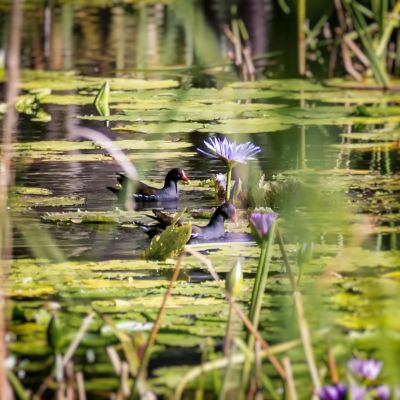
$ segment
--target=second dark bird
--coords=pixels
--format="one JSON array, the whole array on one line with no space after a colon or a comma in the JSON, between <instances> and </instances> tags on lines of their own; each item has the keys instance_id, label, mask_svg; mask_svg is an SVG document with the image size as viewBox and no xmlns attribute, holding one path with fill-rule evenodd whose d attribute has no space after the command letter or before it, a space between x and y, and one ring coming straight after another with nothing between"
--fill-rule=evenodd
<instances>
[{"instance_id":1,"label":"second dark bird","mask_svg":"<svg viewBox=\"0 0 400 400\"><path fill-rule=\"evenodd\" d=\"M225 229L224 222L228 219L237 224L237 212L235 207L229 202L225 202L216 209L207 225L203 226L200 226L192 224L192 230L191 239L212 240L222 237L225 233ZM142 228L150 238L158 234L162 233L167 227L172 224L173 218L166 214L158 210L153 210L154 215L148 215L157 222L152 224L147 224L139 221L135 221L135 224ZM178 220L177 225L182 224Z\"/></svg>"},{"instance_id":2,"label":"second dark bird","mask_svg":"<svg viewBox=\"0 0 400 400\"><path fill-rule=\"evenodd\" d=\"M161 188L156 188L148 185L142 182L138 182L133 196L136 202L156 202L175 201L179 200L178 182L182 181L186 183L190 183L190 181L184 170L180 168L174 168L169 171L166 176L164 182L164 186ZM119 188L113 187L108 187L108 189L119 196L125 192L128 182L128 178L124 175L119 173L117 179L120 186Z\"/></svg>"}]
</instances>

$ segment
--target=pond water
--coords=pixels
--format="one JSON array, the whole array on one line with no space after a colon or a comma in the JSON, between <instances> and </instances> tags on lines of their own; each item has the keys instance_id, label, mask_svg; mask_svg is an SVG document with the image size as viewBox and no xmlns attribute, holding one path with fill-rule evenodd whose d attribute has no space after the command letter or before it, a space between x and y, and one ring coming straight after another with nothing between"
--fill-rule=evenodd
<instances>
[{"instance_id":1,"label":"pond water","mask_svg":"<svg viewBox=\"0 0 400 400\"><path fill-rule=\"evenodd\" d=\"M241 142L251 141L263 149L242 173L246 182L252 182L263 194L257 206L271 206L280 213L288 253L297 275L302 274L300 285L321 376L326 376L326 355L329 348L335 353L341 373L352 354L373 355L385 361L385 373L393 384L400 374L396 360L400 357L399 314L399 152L400 92L365 90L343 80L324 82L288 79L240 82L229 72L213 75L191 74L190 69L152 72L138 70L140 63L128 64L128 49L117 45L103 54L103 46L117 31L123 17L126 36L148 17L157 26L159 8L75 9L76 27L68 33L75 46L81 36L98 37L81 29L100 29L105 18L114 21L103 42L84 41L72 59L63 47L46 60L53 69L75 67L77 73L23 71L16 151L16 194L11 203L14 233L14 261L9 277L10 312L12 319L8 338L15 372L25 386L35 392L55 362L46 334L50 318L49 303L58 302L62 308L59 314L64 327L66 347L88 313L97 313L74 356L75 371L83 371L86 390L92 398L108 397L119 389L120 379L106 349L114 348L122 361L126 355L114 329L129 332L137 349L145 343L142 332L150 329L174 268L174 262L153 263L142 258L150 240L132 221L145 220L152 206L125 213L106 186L114 186L120 167L105 150L75 138L81 132L101 132L116 142L133 162L142 178L160 185L167 170L182 166L194 183L181 187L181 199L176 208L188 210L187 220L195 218L194 210L215 208L219 203L209 178L225 170L218 160L207 159L196 151L207 137L217 135ZM205 267L196 258L188 256L167 308L150 362L148 383L153 392L168 398L190 366L220 356L228 311L224 295ZM271 345L298 339L289 284L276 244L259 329ZM217 243L200 243L193 247L209 257L222 279L238 258L242 257L246 283L239 302L244 308L248 304L260 250L250 239L245 209L238 227L228 223L228 235ZM309 398L312 388L302 348L294 346L284 353L291 357L300 398ZM110 78L110 116L100 117L92 102L106 78ZM71 10L66 7L53 9L53 35L58 23L67 28ZM203 384L210 393L216 389L211 374L204 382L192 381L188 397ZM162 51L155 45L146 48L147 57L160 66ZM264 367L278 393L281 384L270 364ZM27 67L37 62L31 46L26 49L24 62ZM258 183L261 175L276 183L275 190ZM245 337L238 320L234 322L238 337ZM313 254L301 254L303 246L313 247ZM127 41L137 51L136 60L143 50ZM84 219L93 214L91 223ZM112 320L118 328L110 328Z\"/></svg>"}]
</instances>

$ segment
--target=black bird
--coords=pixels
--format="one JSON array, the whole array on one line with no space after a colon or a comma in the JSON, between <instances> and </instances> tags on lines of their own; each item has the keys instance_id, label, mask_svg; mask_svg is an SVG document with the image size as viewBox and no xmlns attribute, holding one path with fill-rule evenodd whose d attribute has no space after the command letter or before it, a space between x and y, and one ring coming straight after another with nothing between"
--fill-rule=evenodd
<instances>
[{"instance_id":1,"label":"black bird","mask_svg":"<svg viewBox=\"0 0 400 400\"><path fill-rule=\"evenodd\" d=\"M235 207L229 202L225 202L216 209L208 224L204 226L192 225L191 239L213 240L222 237L225 233L224 223L226 219L230 219L235 223L237 223L237 212ZM168 226L172 224L173 218L157 210L153 210L154 215L149 215L149 217L157 221L155 224L147 224L139 221L135 221L135 224L142 228L146 232L149 237L153 237L158 234L162 233L166 228ZM182 222L178 220L177 224L180 225Z\"/></svg>"},{"instance_id":2,"label":"black bird","mask_svg":"<svg viewBox=\"0 0 400 400\"><path fill-rule=\"evenodd\" d=\"M136 201L141 202L152 202L175 201L179 200L178 181L182 181L190 184L190 181L184 170L180 168L174 168L168 172L165 178L164 186L161 188L155 188L139 181L136 186L136 190L133 196ZM128 183L128 178L123 174L118 173L117 182L122 186L119 188L111 187L107 187L109 190L118 195L125 190Z\"/></svg>"}]
</instances>

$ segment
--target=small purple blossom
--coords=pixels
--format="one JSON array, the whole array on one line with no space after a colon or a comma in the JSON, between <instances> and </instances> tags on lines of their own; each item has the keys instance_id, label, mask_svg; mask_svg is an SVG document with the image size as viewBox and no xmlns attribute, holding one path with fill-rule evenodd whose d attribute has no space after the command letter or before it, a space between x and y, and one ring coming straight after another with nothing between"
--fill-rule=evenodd
<instances>
[{"instance_id":1,"label":"small purple blossom","mask_svg":"<svg viewBox=\"0 0 400 400\"><path fill-rule=\"evenodd\" d=\"M274 221L278 218L278 214L271 212L253 212L251 215L249 220L253 231L254 236L258 239L262 240L266 238L271 227Z\"/></svg>"},{"instance_id":2,"label":"small purple blossom","mask_svg":"<svg viewBox=\"0 0 400 400\"><path fill-rule=\"evenodd\" d=\"M211 158L218 159L222 160L224 163L232 165L236 163L240 163L245 164L247 161L256 159L253 157L262 150L260 147L254 145L253 143L249 142L238 144L234 141L230 141L225 138L222 140L216 137L213 137L203 141L207 149L207 151L197 148L199 152Z\"/></svg>"},{"instance_id":3,"label":"small purple blossom","mask_svg":"<svg viewBox=\"0 0 400 400\"><path fill-rule=\"evenodd\" d=\"M355 385L350 385L350 400L365 400L369 399L384 400L390 400L390 388L386 385L381 385L373 387L369 386L370 387L366 387Z\"/></svg>"},{"instance_id":4,"label":"small purple blossom","mask_svg":"<svg viewBox=\"0 0 400 400\"><path fill-rule=\"evenodd\" d=\"M364 400L366 397L368 391L367 390L365 387L356 385L351 385L350 388L350 400Z\"/></svg>"},{"instance_id":5,"label":"small purple blossom","mask_svg":"<svg viewBox=\"0 0 400 400\"><path fill-rule=\"evenodd\" d=\"M380 373L383 366L383 364L381 361L370 359L372 360L353 359L349 361L348 366L352 373L356 376L362 379L371 380L375 380Z\"/></svg>"},{"instance_id":6,"label":"small purple blossom","mask_svg":"<svg viewBox=\"0 0 400 400\"><path fill-rule=\"evenodd\" d=\"M320 400L345 400L347 390L345 385L341 383L337 383L337 384L328 385L324 386L319 390L318 395Z\"/></svg>"},{"instance_id":7,"label":"small purple blossom","mask_svg":"<svg viewBox=\"0 0 400 400\"><path fill-rule=\"evenodd\" d=\"M390 388L386 385L380 385L376 387L375 388L376 398L380 400L389 400L390 398Z\"/></svg>"}]
</instances>

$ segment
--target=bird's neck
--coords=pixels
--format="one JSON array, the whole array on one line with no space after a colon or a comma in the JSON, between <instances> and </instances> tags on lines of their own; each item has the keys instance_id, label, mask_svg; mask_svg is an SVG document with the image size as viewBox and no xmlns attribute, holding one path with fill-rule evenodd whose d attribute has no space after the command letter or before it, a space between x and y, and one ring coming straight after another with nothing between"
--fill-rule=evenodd
<instances>
[{"instance_id":1,"label":"bird's neck","mask_svg":"<svg viewBox=\"0 0 400 400\"><path fill-rule=\"evenodd\" d=\"M216 212L216 213L213 214L208 225L209 226L222 225L223 227L225 219L224 218L221 214Z\"/></svg>"},{"instance_id":2,"label":"bird's neck","mask_svg":"<svg viewBox=\"0 0 400 400\"><path fill-rule=\"evenodd\" d=\"M167 180L166 178L163 189L173 192L178 193L178 187L177 182L172 180Z\"/></svg>"}]
</instances>

